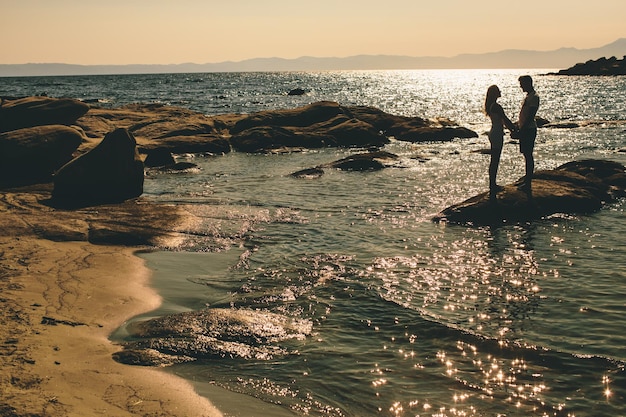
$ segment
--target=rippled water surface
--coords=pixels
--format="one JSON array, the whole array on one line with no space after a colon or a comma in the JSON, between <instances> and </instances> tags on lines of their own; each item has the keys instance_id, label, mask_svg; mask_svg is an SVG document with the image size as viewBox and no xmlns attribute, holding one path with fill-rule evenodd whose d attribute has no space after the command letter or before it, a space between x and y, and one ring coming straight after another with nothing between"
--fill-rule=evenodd
<instances>
[{"instance_id":1,"label":"rippled water surface","mask_svg":"<svg viewBox=\"0 0 626 417\"><path fill-rule=\"evenodd\" d=\"M626 375L625 366L626 265L624 200L610 205L598 213L584 216L557 216L530 223L480 229L431 223L430 217L445 207L486 190L488 157L477 151L489 146L485 133L489 127L480 107L489 84L500 85L504 110L515 120L523 96L516 79L523 71L475 71L408 71L146 75L130 76L19 78L3 80L2 95L27 95L46 90L50 95L100 99L104 105L158 101L187 107L210 114L292 107L320 100L371 105L396 114L449 118L480 133L480 139L418 144L393 142L384 149L401 156L396 167L365 173L330 171L315 180L294 179L287 174L343 157L356 151L328 149L277 155L230 154L214 157L187 157L202 169L190 174L148 176L145 185L146 198L185 205L203 221L177 250L156 252L144 255L166 300L162 309L146 316L209 308L250 310L297 319L312 326L307 336L274 342L285 353L262 359L218 357L173 367L172 371L197 382L199 391L210 394L213 386L251 397L249 406L223 405L228 415L399 416L625 416ZM626 163L625 124L615 122L626 120L626 78L552 77L535 70L535 83L542 100L539 116L552 121L594 121L588 126L575 129L540 129L536 152L537 169L547 169L580 158L601 158ZM523 175L523 161L514 144L505 144L498 182L510 183ZM224 239L202 238L218 222ZM290 97L284 93L298 86L308 91L306 96Z\"/></svg>"}]
</instances>

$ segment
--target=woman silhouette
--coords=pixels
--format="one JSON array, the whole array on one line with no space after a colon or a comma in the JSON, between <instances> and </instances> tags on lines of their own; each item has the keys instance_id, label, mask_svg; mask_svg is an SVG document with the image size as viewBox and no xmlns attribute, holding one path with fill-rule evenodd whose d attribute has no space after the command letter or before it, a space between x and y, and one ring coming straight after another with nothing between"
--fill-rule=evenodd
<instances>
[{"instance_id":1,"label":"woman silhouette","mask_svg":"<svg viewBox=\"0 0 626 417\"><path fill-rule=\"evenodd\" d=\"M484 110L486 114L491 120L491 128L488 135L491 146L491 156L489 168L489 180L490 196L493 198L502 187L497 184L496 179L498 169L503 146L504 130L504 126L513 131L517 129L516 127L506 115L503 109L497 100L501 95L500 89L495 85L491 85L487 91Z\"/></svg>"}]
</instances>

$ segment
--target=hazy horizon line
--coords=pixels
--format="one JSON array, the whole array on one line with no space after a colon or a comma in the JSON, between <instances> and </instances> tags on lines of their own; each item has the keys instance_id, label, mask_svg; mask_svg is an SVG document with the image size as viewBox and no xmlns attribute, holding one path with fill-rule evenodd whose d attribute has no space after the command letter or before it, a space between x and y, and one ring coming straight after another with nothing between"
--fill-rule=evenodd
<instances>
[{"instance_id":1,"label":"hazy horizon line","mask_svg":"<svg viewBox=\"0 0 626 417\"><path fill-rule=\"evenodd\" d=\"M60 65L83 66L167 66L190 65L209 65L232 64L238 64L250 61L261 60L278 60L291 61L307 59L335 59L339 60L362 57L386 57L420 59L452 59L465 56L475 56L506 53L517 52L548 53L571 50L572 51L581 51L605 48L623 41L626 43L626 38L619 38L608 44L598 47L593 48L561 47L555 49L545 50L510 48L496 51L479 53L471 52L461 53L449 56L441 55L416 55L375 53L369 54L359 54L340 56L323 56L303 55L293 58L288 58L277 56L263 56L240 59L241 60L230 60L207 62L199 62L189 61L174 63L110 63L84 64L67 62L28 62L22 63L0 64L0 66L17 65Z\"/></svg>"},{"instance_id":2,"label":"hazy horizon line","mask_svg":"<svg viewBox=\"0 0 626 417\"><path fill-rule=\"evenodd\" d=\"M547 51L515 49L506 49L495 52L458 54L450 57L440 56L420 56L377 54L361 54L342 57L317 57L305 55L297 58L265 57L250 58L239 61L225 61L209 63L188 62L175 64L77 64L58 62L31 62L23 64L0 64L0 77L15 76L108 75L150 73L243 72L289 71L358 70L463 69L563 69L587 60L620 55L626 55L626 38L620 38L613 42L598 48L580 49L569 46Z\"/></svg>"}]
</instances>

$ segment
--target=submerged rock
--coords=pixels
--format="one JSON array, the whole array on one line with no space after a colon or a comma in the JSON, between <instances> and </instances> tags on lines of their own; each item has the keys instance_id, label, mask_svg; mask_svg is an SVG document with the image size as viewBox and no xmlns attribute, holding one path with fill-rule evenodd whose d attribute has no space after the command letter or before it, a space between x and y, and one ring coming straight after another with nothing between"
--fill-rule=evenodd
<instances>
[{"instance_id":1,"label":"submerged rock","mask_svg":"<svg viewBox=\"0 0 626 417\"><path fill-rule=\"evenodd\" d=\"M318 167L313 167L315 168L309 168L298 171L291 174L290 175L291 177L298 178L312 179L321 177L324 173L324 170Z\"/></svg>"},{"instance_id":2,"label":"submerged rock","mask_svg":"<svg viewBox=\"0 0 626 417\"><path fill-rule=\"evenodd\" d=\"M278 355L289 354L288 350L274 344L291 339L304 339L312 331L312 323L307 320L300 320L265 311L244 309L204 309L206 310L178 313L133 324L128 329L131 336L137 340L126 343L124 351L113 357L117 360L124 363L151 365L161 365L168 362L174 363L213 356L268 360ZM139 353L148 350L147 354ZM152 350L159 352L157 356Z\"/></svg>"},{"instance_id":3,"label":"submerged rock","mask_svg":"<svg viewBox=\"0 0 626 417\"><path fill-rule=\"evenodd\" d=\"M337 169L347 171L376 171L387 167L389 162L397 160L398 156L389 152L381 151L372 151L368 152L355 154L330 163L311 168L300 170L289 175L296 178L306 178L308 179L321 177L324 173L324 168Z\"/></svg>"},{"instance_id":4,"label":"submerged rock","mask_svg":"<svg viewBox=\"0 0 626 417\"><path fill-rule=\"evenodd\" d=\"M482 193L460 203L447 208L433 218L432 221L479 225L496 225L508 222L517 222L528 221L559 213L568 214L582 214L597 211L604 205L626 194L626 168L617 162L598 160L584 160L567 163L553 170L537 171L532 179L532 189L526 190L517 188L521 181L505 186L494 198L490 198L489 192Z\"/></svg>"},{"instance_id":5,"label":"submerged rock","mask_svg":"<svg viewBox=\"0 0 626 417\"><path fill-rule=\"evenodd\" d=\"M186 174L196 172L200 172L200 168L196 164L189 162L176 162L173 164L169 165L150 168L145 172L148 174L160 173L173 174Z\"/></svg>"},{"instance_id":6,"label":"submerged rock","mask_svg":"<svg viewBox=\"0 0 626 417\"><path fill-rule=\"evenodd\" d=\"M332 168L349 171L370 171L383 169L387 166L386 162L398 160L398 156L389 152L381 151L374 151L371 152L355 154L331 163L323 165L322 167Z\"/></svg>"},{"instance_id":7,"label":"submerged rock","mask_svg":"<svg viewBox=\"0 0 626 417\"><path fill-rule=\"evenodd\" d=\"M253 153L274 151L275 149L290 148L301 148L312 149L325 147L336 146L335 139L317 132L307 131L291 127L269 126L259 126L247 129L234 135L230 140L234 150Z\"/></svg>"},{"instance_id":8,"label":"submerged rock","mask_svg":"<svg viewBox=\"0 0 626 417\"><path fill-rule=\"evenodd\" d=\"M155 349L146 348L144 349L126 349L113 354L113 359L118 362L129 365L148 366L164 367L176 364L195 361L195 358L182 355L170 355L162 353Z\"/></svg>"},{"instance_id":9,"label":"submerged rock","mask_svg":"<svg viewBox=\"0 0 626 417\"><path fill-rule=\"evenodd\" d=\"M306 94L306 92L304 89L300 88L294 88L287 93L287 95L292 96L300 96Z\"/></svg>"},{"instance_id":10,"label":"submerged rock","mask_svg":"<svg viewBox=\"0 0 626 417\"><path fill-rule=\"evenodd\" d=\"M192 170L199 170L196 164L189 162L176 162L173 154L168 149L160 148L149 152L148 153L144 161L145 168L148 168L148 172L180 173L185 173L192 172Z\"/></svg>"}]
</instances>

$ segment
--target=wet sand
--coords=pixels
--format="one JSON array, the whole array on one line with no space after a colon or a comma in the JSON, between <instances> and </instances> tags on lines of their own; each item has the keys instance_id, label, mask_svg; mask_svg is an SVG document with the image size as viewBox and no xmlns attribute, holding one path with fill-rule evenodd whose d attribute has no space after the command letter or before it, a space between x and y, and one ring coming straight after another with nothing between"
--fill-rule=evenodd
<instances>
[{"instance_id":1,"label":"wet sand","mask_svg":"<svg viewBox=\"0 0 626 417\"><path fill-rule=\"evenodd\" d=\"M93 230L109 222L115 213L105 208L74 211L55 210L41 203L47 198L46 189L33 192L0 192L0 228L3 232L0 238L0 416L13 416L217 416L222 415L209 400L198 395L190 383L160 369L123 365L112 360L112 354L121 348L108 339L110 333L132 316L156 308L160 303L160 296L149 286L150 272L139 257L135 256L136 247L89 243ZM124 206L129 218L128 223L141 223L132 204ZM118 218L114 227L120 229Z\"/></svg>"}]
</instances>

